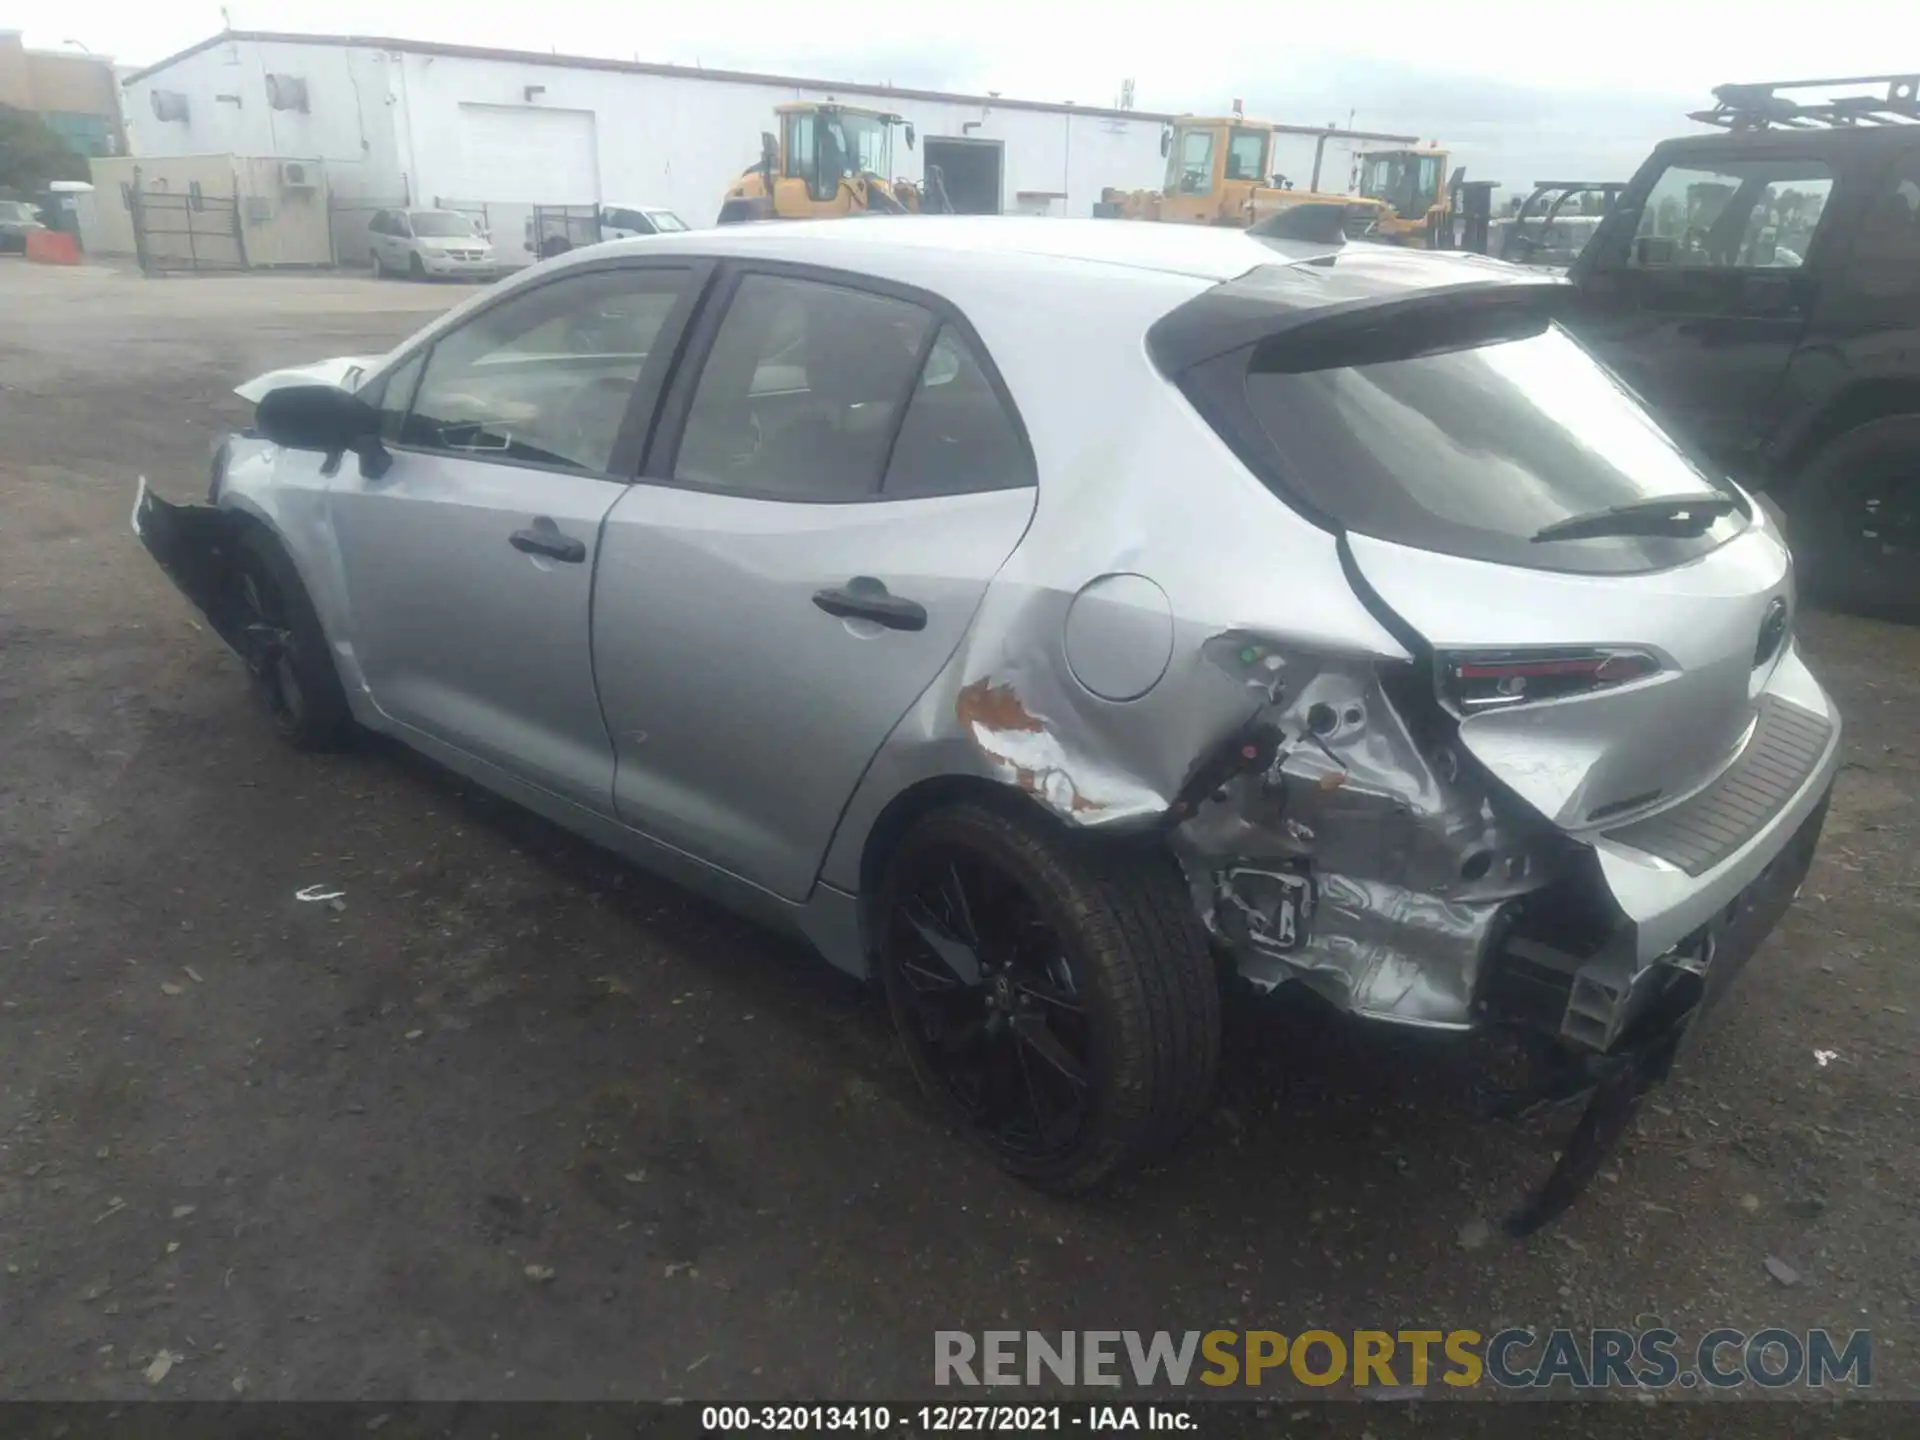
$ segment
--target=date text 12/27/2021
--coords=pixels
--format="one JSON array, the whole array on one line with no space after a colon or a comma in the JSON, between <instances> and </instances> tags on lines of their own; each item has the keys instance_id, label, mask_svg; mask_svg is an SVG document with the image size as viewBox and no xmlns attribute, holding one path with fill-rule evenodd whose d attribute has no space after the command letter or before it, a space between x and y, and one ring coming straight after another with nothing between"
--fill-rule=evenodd
<instances>
[{"instance_id":1,"label":"date text 12/27/2021","mask_svg":"<svg viewBox=\"0 0 1920 1440\"><path fill-rule=\"evenodd\" d=\"M701 1412L701 1430L710 1433L906 1432L911 1434L960 1433L1148 1431L1191 1432L1198 1428L1193 1413L1184 1407L1152 1405L933 1405L892 1407L881 1405L706 1405Z\"/></svg>"}]
</instances>

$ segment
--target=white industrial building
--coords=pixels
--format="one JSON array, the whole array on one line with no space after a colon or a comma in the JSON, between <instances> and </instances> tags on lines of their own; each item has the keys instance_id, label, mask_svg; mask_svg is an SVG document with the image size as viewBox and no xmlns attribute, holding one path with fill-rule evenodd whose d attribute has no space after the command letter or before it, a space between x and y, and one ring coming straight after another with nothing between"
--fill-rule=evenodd
<instances>
[{"instance_id":1,"label":"white industrial building","mask_svg":"<svg viewBox=\"0 0 1920 1440\"><path fill-rule=\"evenodd\" d=\"M664 205L697 227L713 223L725 188L758 158L761 132L774 130L774 106L796 100L830 100L896 112L915 127L918 144L893 146L892 173L920 182L924 159L966 151L975 175L997 169L1001 212L1088 216L1104 187L1154 188L1165 170L1160 145L1163 115L1123 110L389 39L228 31L127 77L122 95L134 155L160 174L168 157L222 156L320 163L331 198L336 253L343 262L365 259L364 228L374 209L402 204L483 207L502 259L515 259L532 206Z\"/></svg>"}]
</instances>

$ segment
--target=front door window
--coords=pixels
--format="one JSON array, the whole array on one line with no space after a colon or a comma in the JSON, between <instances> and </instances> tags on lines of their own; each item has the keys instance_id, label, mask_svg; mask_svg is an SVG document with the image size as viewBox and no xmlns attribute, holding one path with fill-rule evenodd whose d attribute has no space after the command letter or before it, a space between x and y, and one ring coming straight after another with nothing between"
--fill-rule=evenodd
<instances>
[{"instance_id":1,"label":"front door window","mask_svg":"<svg viewBox=\"0 0 1920 1440\"><path fill-rule=\"evenodd\" d=\"M1729 160L1706 165L1670 165L1662 172L1643 202L1627 263L1641 269L1798 269L1803 265L1832 189L1833 177L1827 165L1811 160Z\"/></svg>"}]
</instances>

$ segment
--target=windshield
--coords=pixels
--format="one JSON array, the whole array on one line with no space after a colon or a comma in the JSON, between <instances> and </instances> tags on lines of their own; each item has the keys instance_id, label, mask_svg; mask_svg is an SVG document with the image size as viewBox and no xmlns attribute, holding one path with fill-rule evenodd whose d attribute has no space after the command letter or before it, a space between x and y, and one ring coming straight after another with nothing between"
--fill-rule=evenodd
<instances>
[{"instance_id":1,"label":"windshield","mask_svg":"<svg viewBox=\"0 0 1920 1440\"><path fill-rule=\"evenodd\" d=\"M849 176L865 172L888 178L891 170L891 128L882 118L843 111L822 112L820 155L821 173L829 177Z\"/></svg>"},{"instance_id":2,"label":"windshield","mask_svg":"<svg viewBox=\"0 0 1920 1440\"><path fill-rule=\"evenodd\" d=\"M478 234L474 224L467 216L457 212L443 211L415 211L408 216L414 235L421 237L440 238L470 238Z\"/></svg>"},{"instance_id":3,"label":"windshield","mask_svg":"<svg viewBox=\"0 0 1920 1440\"><path fill-rule=\"evenodd\" d=\"M1556 522L1658 497L1732 494L1712 484L1625 389L1557 325L1529 337L1371 364L1281 374L1254 348L1245 381L1248 405L1275 448L1274 468L1292 494L1348 529L1394 542L1503 564L1592 573L1634 572L1677 565L1717 547L1745 524L1740 512L1719 518L1699 536L1609 536L1537 544L1531 537Z\"/></svg>"},{"instance_id":4,"label":"windshield","mask_svg":"<svg viewBox=\"0 0 1920 1440\"><path fill-rule=\"evenodd\" d=\"M1421 218L1438 199L1444 157L1434 152L1395 151L1378 153L1363 158L1358 193L1364 197L1381 200L1391 205L1401 218Z\"/></svg>"},{"instance_id":5,"label":"windshield","mask_svg":"<svg viewBox=\"0 0 1920 1440\"><path fill-rule=\"evenodd\" d=\"M0 201L0 221L22 221L33 220L37 218L31 206L23 202L13 201Z\"/></svg>"}]
</instances>

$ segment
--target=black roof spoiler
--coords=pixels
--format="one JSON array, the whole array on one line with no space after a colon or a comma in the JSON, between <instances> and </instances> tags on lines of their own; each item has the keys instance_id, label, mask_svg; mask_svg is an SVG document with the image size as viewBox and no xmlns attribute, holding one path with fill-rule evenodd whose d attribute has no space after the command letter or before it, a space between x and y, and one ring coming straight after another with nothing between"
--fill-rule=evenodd
<instances>
[{"instance_id":1,"label":"black roof spoiler","mask_svg":"<svg viewBox=\"0 0 1920 1440\"><path fill-rule=\"evenodd\" d=\"M1342 202L1299 202L1289 205L1251 225L1247 233L1252 237L1297 240L1336 246L1344 244L1352 207Z\"/></svg>"},{"instance_id":2,"label":"black roof spoiler","mask_svg":"<svg viewBox=\"0 0 1920 1440\"><path fill-rule=\"evenodd\" d=\"M1204 292L1159 319L1148 331L1147 347L1158 369L1171 379L1219 356L1259 344L1261 370L1302 371L1409 358L1438 349L1534 333L1558 316L1576 292L1566 281L1517 273L1433 284L1432 257L1362 246L1329 256L1328 261L1262 266ZM1428 263L1403 268L1402 256Z\"/></svg>"}]
</instances>

